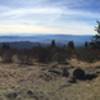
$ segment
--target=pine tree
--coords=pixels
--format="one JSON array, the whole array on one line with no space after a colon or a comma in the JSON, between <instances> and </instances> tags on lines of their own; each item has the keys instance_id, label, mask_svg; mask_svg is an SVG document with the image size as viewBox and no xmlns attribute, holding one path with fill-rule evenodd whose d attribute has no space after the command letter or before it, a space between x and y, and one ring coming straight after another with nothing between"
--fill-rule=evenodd
<instances>
[{"instance_id":1,"label":"pine tree","mask_svg":"<svg viewBox=\"0 0 100 100\"><path fill-rule=\"evenodd\" d=\"M94 40L100 39L100 21L97 21L97 25L96 30L97 33L94 38L96 39Z\"/></svg>"}]
</instances>

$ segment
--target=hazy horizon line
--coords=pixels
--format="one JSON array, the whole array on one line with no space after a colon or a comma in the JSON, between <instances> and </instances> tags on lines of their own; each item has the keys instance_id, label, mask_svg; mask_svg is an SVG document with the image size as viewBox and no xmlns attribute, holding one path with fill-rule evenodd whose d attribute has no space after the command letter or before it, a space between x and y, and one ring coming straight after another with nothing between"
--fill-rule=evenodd
<instances>
[{"instance_id":1,"label":"hazy horizon line","mask_svg":"<svg viewBox=\"0 0 100 100\"><path fill-rule=\"evenodd\" d=\"M94 36L96 34L61 34L63 33L59 34L51 34L53 33L45 34L40 33L36 34L38 33L34 34L36 33L32 34L23 34L25 35L21 34L16 34L18 33L14 34L4 34L4 35L0 33L0 37L3 36L13 36L11 37L16 36L20 36L18 37L23 36L49 36L47 35L54 36L59 36L57 35L64 36Z\"/></svg>"}]
</instances>

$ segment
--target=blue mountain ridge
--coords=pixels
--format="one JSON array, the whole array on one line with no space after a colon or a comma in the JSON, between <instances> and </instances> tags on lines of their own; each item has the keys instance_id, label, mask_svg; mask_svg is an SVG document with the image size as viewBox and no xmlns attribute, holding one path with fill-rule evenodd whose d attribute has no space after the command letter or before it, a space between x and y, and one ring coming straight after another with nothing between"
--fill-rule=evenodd
<instances>
[{"instance_id":1,"label":"blue mountain ridge","mask_svg":"<svg viewBox=\"0 0 100 100\"><path fill-rule=\"evenodd\" d=\"M34 42L35 44L35 42L39 43L43 44L42 43L46 44L51 43L52 40L55 40L57 44L61 45L62 44L66 44L70 41L74 41L75 45L82 45L85 43L83 42L90 41L91 41L93 37L92 35L35 35L31 36L0 36L0 42L26 42L26 41L30 42Z\"/></svg>"}]
</instances>

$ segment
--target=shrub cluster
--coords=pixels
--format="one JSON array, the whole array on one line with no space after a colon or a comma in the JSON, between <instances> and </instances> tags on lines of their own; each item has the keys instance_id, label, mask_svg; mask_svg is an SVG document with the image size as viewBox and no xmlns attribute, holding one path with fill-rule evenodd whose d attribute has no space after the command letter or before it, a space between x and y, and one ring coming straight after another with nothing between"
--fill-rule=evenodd
<instances>
[{"instance_id":1,"label":"shrub cluster","mask_svg":"<svg viewBox=\"0 0 100 100\"><path fill-rule=\"evenodd\" d=\"M52 40L51 44L47 46L42 45L36 46L32 47L34 48L26 49L22 49L14 48L10 47L9 43L3 43L1 48L0 50L0 54L2 61L2 62L9 63L14 62L22 64L32 64L37 61L38 62L45 63L56 62L61 63L65 63L67 58L68 58L68 54L72 53L70 51L72 50L73 51L75 47L74 48L74 43L70 41L68 44L68 46L57 46L55 42L55 40ZM69 47L69 52L68 50Z\"/></svg>"}]
</instances>

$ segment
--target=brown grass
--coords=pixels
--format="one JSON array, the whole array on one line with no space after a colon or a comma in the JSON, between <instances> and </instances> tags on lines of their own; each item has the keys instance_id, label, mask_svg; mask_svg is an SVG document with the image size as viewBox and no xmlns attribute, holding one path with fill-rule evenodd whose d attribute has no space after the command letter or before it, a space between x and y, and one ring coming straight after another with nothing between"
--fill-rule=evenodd
<instances>
[{"instance_id":1,"label":"brown grass","mask_svg":"<svg viewBox=\"0 0 100 100\"><path fill-rule=\"evenodd\" d=\"M97 56L88 51L86 48L79 48L74 51L73 53L73 50L70 58L69 56L71 55L67 55L66 63L59 63L56 61L54 61L54 60L48 63L42 63L34 61L34 62L31 66L31 64L19 64L14 62L10 63L0 63L0 100L100 100L100 61ZM97 71L98 73L98 77L97 77L90 81L91 80L79 81L79 80L75 83L73 84L68 81L71 77L64 77L59 75L51 74L50 75L52 76L50 80L48 81L43 78L46 76L43 76L45 72L51 68L53 68L56 67L59 69L63 68L70 69L70 74L75 68L79 68L79 67L87 71L90 70L88 71L92 70L92 74L93 73ZM68 50L66 53L66 49L64 49L64 54L60 48L59 49L58 53L62 54L61 55L57 55L56 58L67 53L68 53ZM45 53L44 51L44 55L41 55L42 51L39 56L41 58L45 56L46 57ZM51 54L55 54L55 48L54 48ZM45 49L46 53L47 55L48 53L48 49ZM44 48L40 49L43 50L43 49ZM37 56L38 55L34 56L37 57ZM65 55L64 58L66 57Z\"/></svg>"},{"instance_id":2,"label":"brown grass","mask_svg":"<svg viewBox=\"0 0 100 100\"><path fill-rule=\"evenodd\" d=\"M100 94L99 96L100 90L100 77L97 78L91 81L85 81L83 82L79 81L79 82L75 84L71 84L67 83L67 78L61 77L57 77L59 78L49 81L49 82L42 79L40 76L43 72L43 70L47 69L48 66L49 68L52 64L51 65L45 64L38 65L24 66L26 65L21 66L17 64L0 64L0 100L35 100L34 98L35 97L28 94L27 95L27 91L31 90L33 94L34 92L38 94L36 95L38 98L37 100L46 100L44 99L48 98L48 100L99 100L100 98ZM98 66L100 63L100 62L97 62L92 64L85 62L79 61L79 63L77 59L73 59L68 62L73 66L76 67L81 66L79 67L83 67L90 68ZM18 96L16 98L7 96L10 93L14 94L12 93L14 92L18 93ZM67 67L69 65L56 65L59 66L65 66ZM41 95L40 97L41 94L43 98L41 99ZM12 98L14 99L11 99Z\"/></svg>"}]
</instances>

